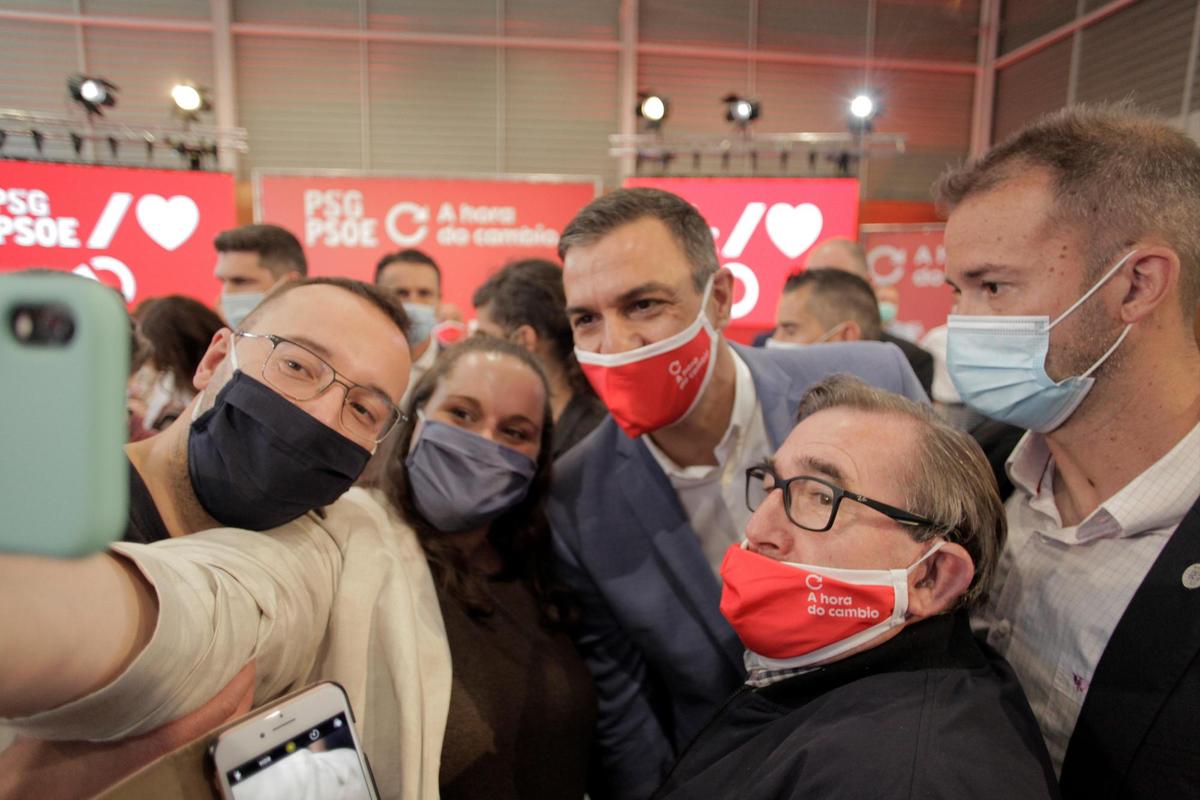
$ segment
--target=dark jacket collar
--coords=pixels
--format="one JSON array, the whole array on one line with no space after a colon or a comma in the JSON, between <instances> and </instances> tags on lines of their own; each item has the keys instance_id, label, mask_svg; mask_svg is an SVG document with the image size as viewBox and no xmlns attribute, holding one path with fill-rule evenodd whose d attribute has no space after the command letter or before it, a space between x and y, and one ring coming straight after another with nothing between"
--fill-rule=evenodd
<instances>
[{"instance_id":1,"label":"dark jacket collar","mask_svg":"<svg viewBox=\"0 0 1200 800\"><path fill-rule=\"evenodd\" d=\"M874 648L809 672L779 682L758 690L759 695L773 702L797 707L822 694L858 680L879 674L930 669L976 669L987 665L986 656L970 630L967 612L962 610L951 614L944 614L909 625L893 638Z\"/></svg>"}]
</instances>

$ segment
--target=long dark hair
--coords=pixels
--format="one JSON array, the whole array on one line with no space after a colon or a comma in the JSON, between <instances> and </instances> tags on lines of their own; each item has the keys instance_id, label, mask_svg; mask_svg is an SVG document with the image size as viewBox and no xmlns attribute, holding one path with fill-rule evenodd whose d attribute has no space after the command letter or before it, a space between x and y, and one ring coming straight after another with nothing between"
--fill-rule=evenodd
<instances>
[{"instance_id":1,"label":"long dark hair","mask_svg":"<svg viewBox=\"0 0 1200 800\"><path fill-rule=\"evenodd\" d=\"M475 336L442 352L434 364L414 388L406 408L407 418L401 427L387 467L384 490L389 499L414 529L423 548L435 580L439 587L463 604L472 617L487 617L495 610L492 598L486 587L486 578L470 568L462 552L448 541L446 535L432 526L416 507L405 463L415 432L417 411L424 408L444 377L452 372L462 358L472 353L489 353L507 356L529 367L541 379L545 392L541 437L536 471L526 497L491 523L487 536L504 563L500 578L518 579L528 583L538 603L544 623L552 625L565 625L574 621L574 610L567 593L554 582L549 526L543 511L551 480L553 422L549 402L549 388L542 368L533 356L515 344L492 337Z\"/></svg>"},{"instance_id":2,"label":"long dark hair","mask_svg":"<svg viewBox=\"0 0 1200 800\"><path fill-rule=\"evenodd\" d=\"M565 310L566 304L561 267L544 259L530 258L509 263L478 288L473 297L473 304L477 309L487 307L488 313L495 322L509 332L523 325L531 325L541 340L550 344L552 357L561 368L573 393L586 395L595 393L582 371L575 356L573 334Z\"/></svg>"},{"instance_id":3,"label":"long dark hair","mask_svg":"<svg viewBox=\"0 0 1200 800\"><path fill-rule=\"evenodd\" d=\"M172 373L177 387L190 388L194 374L213 337L225 324L215 312L194 299L177 294L145 301L138 307L137 333L143 346L134 368L150 360L157 369Z\"/></svg>"}]
</instances>

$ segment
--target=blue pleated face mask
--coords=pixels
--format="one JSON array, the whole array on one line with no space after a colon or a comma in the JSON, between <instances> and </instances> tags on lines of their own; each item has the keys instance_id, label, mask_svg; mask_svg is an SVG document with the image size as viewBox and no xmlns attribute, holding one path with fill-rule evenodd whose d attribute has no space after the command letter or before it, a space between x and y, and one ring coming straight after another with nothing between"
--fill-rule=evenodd
<instances>
[{"instance_id":1,"label":"blue pleated face mask","mask_svg":"<svg viewBox=\"0 0 1200 800\"><path fill-rule=\"evenodd\" d=\"M403 307L408 317L409 323L407 338L410 345L415 346L427 340L436 324L436 310L434 306L409 302L403 302Z\"/></svg>"},{"instance_id":2,"label":"blue pleated face mask","mask_svg":"<svg viewBox=\"0 0 1200 800\"><path fill-rule=\"evenodd\" d=\"M1031 431L1047 433L1061 426L1086 398L1096 380L1091 376L1123 342L1132 325L1127 325L1110 348L1083 374L1055 382L1045 371L1051 329L1076 310L1108 281L1133 256L1132 251L1123 257L1077 301L1053 321L1047 316L977 316L949 315L948 320L947 366L951 378L964 403L988 417Z\"/></svg>"},{"instance_id":3,"label":"blue pleated face mask","mask_svg":"<svg viewBox=\"0 0 1200 800\"><path fill-rule=\"evenodd\" d=\"M527 494L537 469L537 463L527 455L456 426L427 419L420 411L421 429L405 461L413 500L418 510L435 529L444 533L472 530L489 523L522 501Z\"/></svg>"}]
</instances>

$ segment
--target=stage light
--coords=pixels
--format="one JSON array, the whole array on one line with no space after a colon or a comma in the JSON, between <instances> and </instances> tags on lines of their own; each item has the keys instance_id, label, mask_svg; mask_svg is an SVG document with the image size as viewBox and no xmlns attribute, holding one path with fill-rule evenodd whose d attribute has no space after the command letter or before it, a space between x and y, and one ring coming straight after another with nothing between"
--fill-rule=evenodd
<instances>
[{"instance_id":1,"label":"stage light","mask_svg":"<svg viewBox=\"0 0 1200 800\"><path fill-rule=\"evenodd\" d=\"M865 92L861 92L852 99L848 106L849 115L847 119L848 126L851 132L859 134L871 133L873 129L873 122L880 112L880 105L871 95Z\"/></svg>"},{"instance_id":2,"label":"stage light","mask_svg":"<svg viewBox=\"0 0 1200 800\"><path fill-rule=\"evenodd\" d=\"M69 95L85 109L89 115L103 116L102 107L113 107L116 103L115 93L119 90L116 85L102 78L85 76L78 74L68 78L68 87Z\"/></svg>"},{"instance_id":3,"label":"stage light","mask_svg":"<svg viewBox=\"0 0 1200 800\"><path fill-rule=\"evenodd\" d=\"M858 94L850 103L849 110L852 116L861 120L869 120L874 116L876 109L874 100L869 96L865 94Z\"/></svg>"},{"instance_id":4,"label":"stage light","mask_svg":"<svg viewBox=\"0 0 1200 800\"><path fill-rule=\"evenodd\" d=\"M83 148L83 137L75 132L69 133L73 150L77 158L81 157Z\"/></svg>"},{"instance_id":5,"label":"stage light","mask_svg":"<svg viewBox=\"0 0 1200 800\"><path fill-rule=\"evenodd\" d=\"M30 130L30 135L36 150L39 155L42 155L44 151L44 145L45 135L41 132L37 130Z\"/></svg>"},{"instance_id":6,"label":"stage light","mask_svg":"<svg viewBox=\"0 0 1200 800\"><path fill-rule=\"evenodd\" d=\"M726 106L726 120L742 128L748 127L749 123L760 116L761 104L757 101L744 98L735 94L730 94L721 100Z\"/></svg>"},{"instance_id":7,"label":"stage light","mask_svg":"<svg viewBox=\"0 0 1200 800\"><path fill-rule=\"evenodd\" d=\"M199 88L191 83L178 83L171 90L170 95L178 111L188 115L193 115L205 109L206 102Z\"/></svg>"},{"instance_id":8,"label":"stage light","mask_svg":"<svg viewBox=\"0 0 1200 800\"><path fill-rule=\"evenodd\" d=\"M644 94L639 94L638 115L651 124L661 124L668 112L668 105L666 100L660 96L653 94Z\"/></svg>"}]
</instances>

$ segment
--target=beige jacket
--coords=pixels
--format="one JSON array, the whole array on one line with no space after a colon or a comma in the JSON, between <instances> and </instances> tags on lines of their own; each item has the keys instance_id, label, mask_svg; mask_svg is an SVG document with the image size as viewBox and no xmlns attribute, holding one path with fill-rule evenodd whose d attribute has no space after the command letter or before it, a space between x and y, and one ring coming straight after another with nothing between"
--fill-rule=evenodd
<instances>
[{"instance_id":1,"label":"beige jacket","mask_svg":"<svg viewBox=\"0 0 1200 800\"><path fill-rule=\"evenodd\" d=\"M224 528L151 545L119 544L112 548L134 562L156 589L160 611L157 627L148 646L118 679L96 692L52 711L5 722L20 733L41 738L111 740L147 732L200 706L228 682L252 657L256 662L256 706L317 680L335 680L347 689L373 770L384 798L437 798L440 758L451 690L451 659L436 593L423 553L413 531L390 510L380 494L356 488L328 508L323 520L312 514L264 534Z\"/></svg>"}]
</instances>

